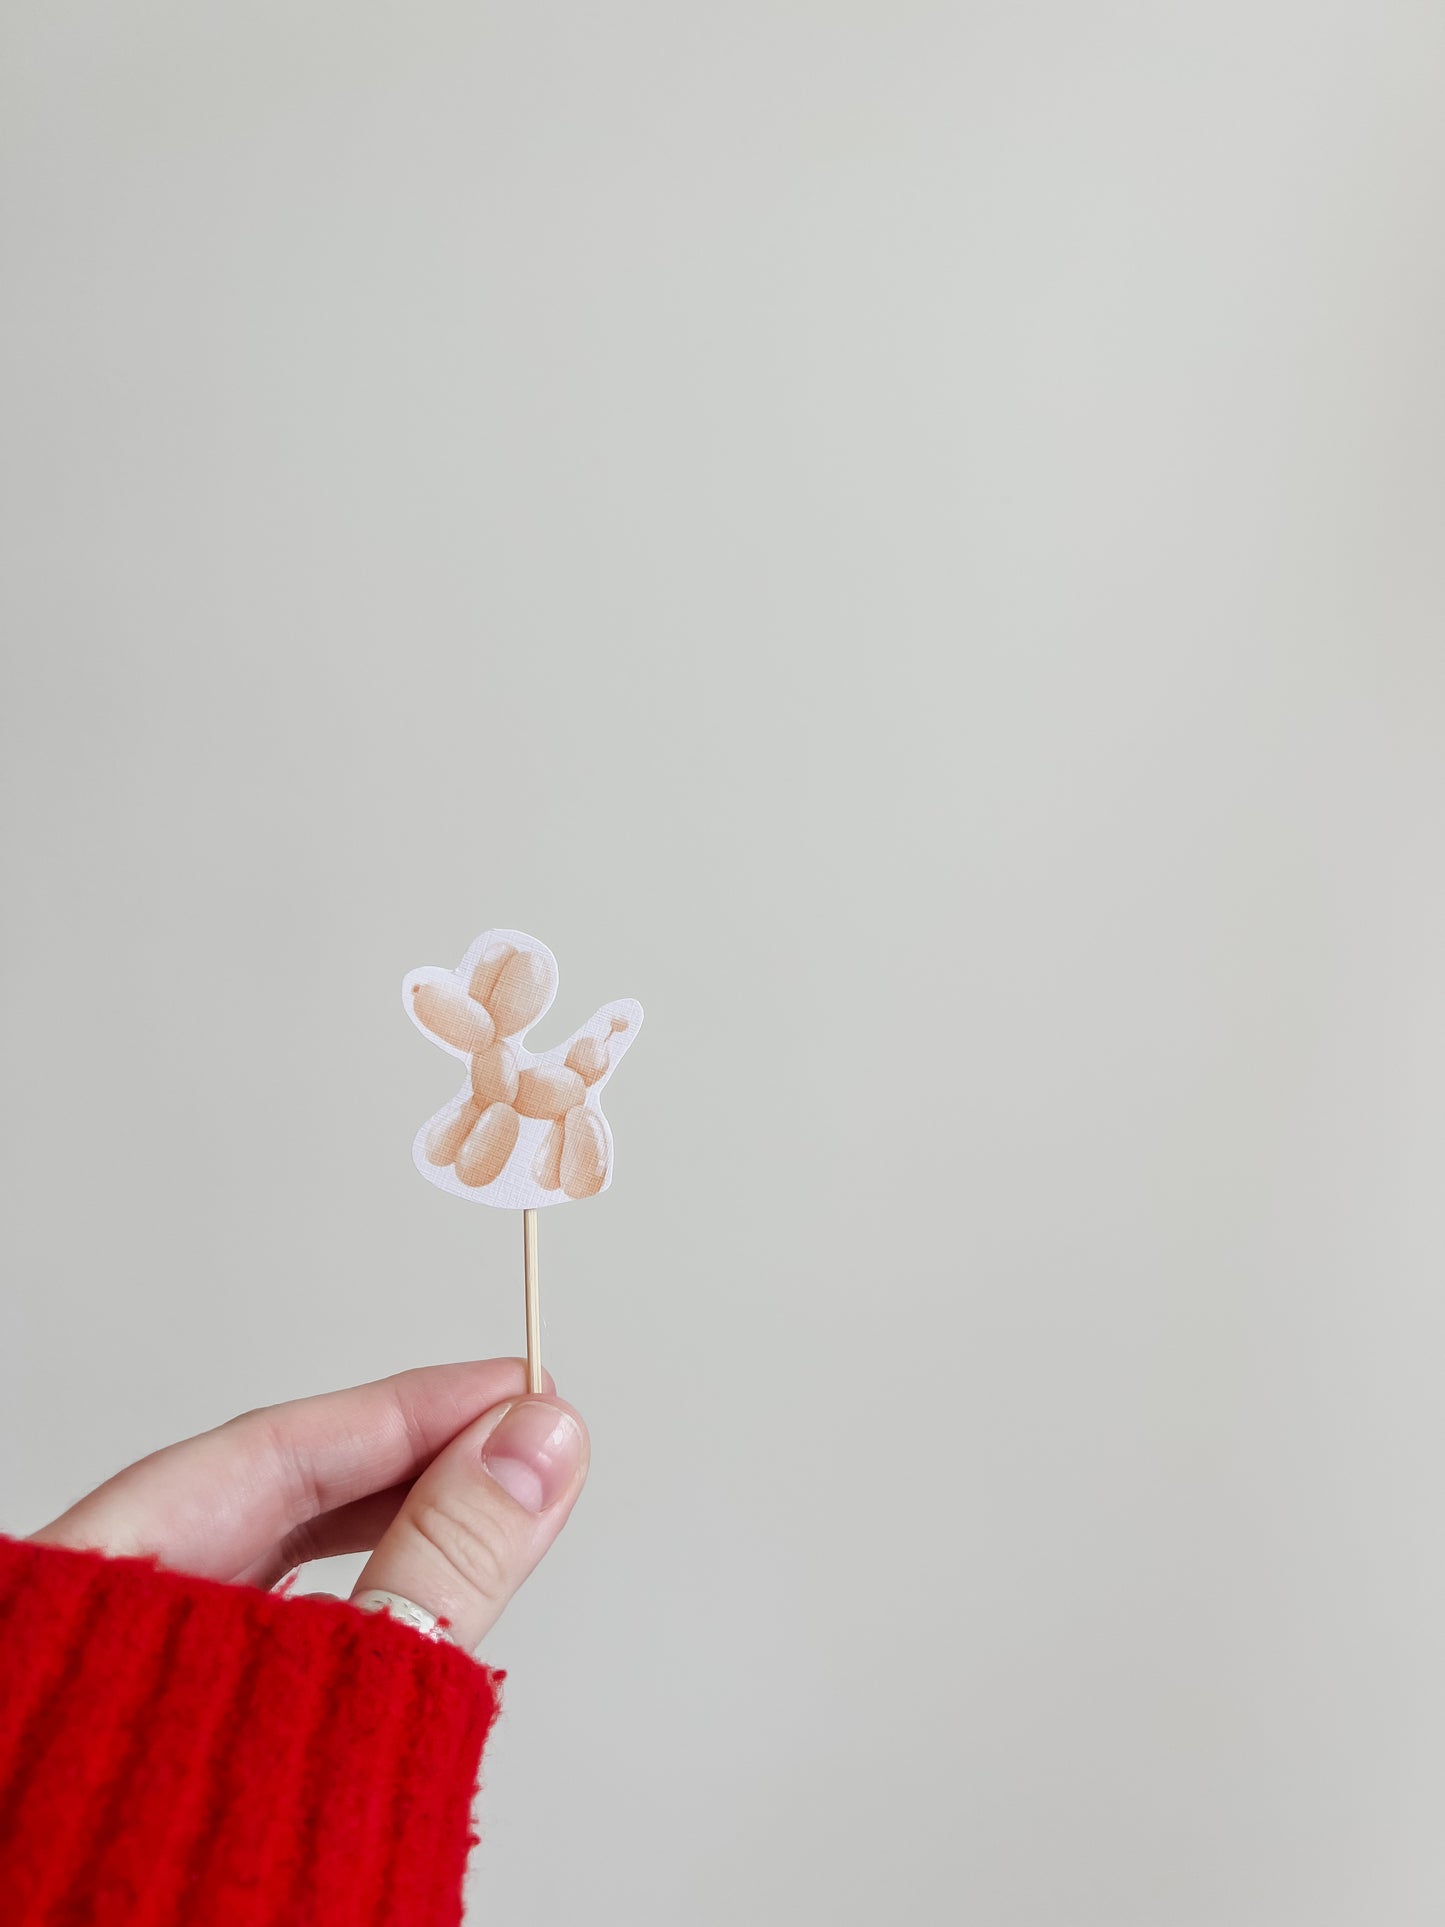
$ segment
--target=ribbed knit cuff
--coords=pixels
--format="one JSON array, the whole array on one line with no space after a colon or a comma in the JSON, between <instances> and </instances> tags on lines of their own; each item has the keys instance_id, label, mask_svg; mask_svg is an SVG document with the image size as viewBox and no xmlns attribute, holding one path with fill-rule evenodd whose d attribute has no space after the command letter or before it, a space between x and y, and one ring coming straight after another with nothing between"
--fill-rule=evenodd
<instances>
[{"instance_id":1,"label":"ribbed knit cuff","mask_svg":"<svg viewBox=\"0 0 1445 1927\"><path fill-rule=\"evenodd\" d=\"M164 1571L153 1564L0 1539L0 1919L12 1927L456 1927L471 1832L471 1809L482 1746L496 1713L498 1679L455 1648L337 1601L279 1596Z\"/></svg>"}]
</instances>

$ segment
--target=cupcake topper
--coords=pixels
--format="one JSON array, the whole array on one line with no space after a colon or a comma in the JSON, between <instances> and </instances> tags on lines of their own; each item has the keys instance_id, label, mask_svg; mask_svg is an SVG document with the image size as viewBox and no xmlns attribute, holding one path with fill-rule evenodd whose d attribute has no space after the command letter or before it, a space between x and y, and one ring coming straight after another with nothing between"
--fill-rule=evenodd
<instances>
[{"instance_id":1,"label":"cupcake topper","mask_svg":"<svg viewBox=\"0 0 1445 1927\"><path fill-rule=\"evenodd\" d=\"M512 930L490 930L473 942L456 970L425 966L408 974L403 985L404 1006L421 1031L468 1066L468 1079L454 1099L420 1128L412 1148L416 1166L432 1183L465 1199L523 1211L528 1390L541 1391L536 1215L538 1208L594 1195L609 1186L614 1142L600 1103L602 1090L641 1026L643 1012L634 999L607 1004L564 1043L540 1055L525 1048L524 1036L550 1007L557 991L558 968L550 950L536 939Z\"/></svg>"}]
</instances>

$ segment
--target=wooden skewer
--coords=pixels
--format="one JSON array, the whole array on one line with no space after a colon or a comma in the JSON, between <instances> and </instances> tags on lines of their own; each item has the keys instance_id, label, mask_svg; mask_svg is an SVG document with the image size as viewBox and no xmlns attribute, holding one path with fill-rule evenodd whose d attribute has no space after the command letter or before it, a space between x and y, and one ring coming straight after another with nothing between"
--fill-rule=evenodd
<instances>
[{"instance_id":1,"label":"wooden skewer","mask_svg":"<svg viewBox=\"0 0 1445 1927\"><path fill-rule=\"evenodd\" d=\"M543 1389L541 1351L537 1243L537 1213L535 1209L525 1209L523 1213L527 1389L529 1394L540 1394Z\"/></svg>"}]
</instances>

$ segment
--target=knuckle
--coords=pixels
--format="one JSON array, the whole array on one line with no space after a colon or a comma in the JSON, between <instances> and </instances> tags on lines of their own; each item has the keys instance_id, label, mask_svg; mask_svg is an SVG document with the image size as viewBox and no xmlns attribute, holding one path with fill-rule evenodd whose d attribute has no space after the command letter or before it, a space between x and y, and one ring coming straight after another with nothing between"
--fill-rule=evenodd
<instances>
[{"instance_id":1,"label":"knuckle","mask_svg":"<svg viewBox=\"0 0 1445 1927\"><path fill-rule=\"evenodd\" d=\"M430 1439L422 1413L426 1382L426 1373L413 1369L398 1374L392 1382L392 1402L394 1419L416 1464L424 1464L435 1451L434 1442Z\"/></svg>"},{"instance_id":2,"label":"knuckle","mask_svg":"<svg viewBox=\"0 0 1445 1927\"><path fill-rule=\"evenodd\" d=\"M304 1520L292 1527L281 1541L278 1556L284 1563L288 1571L298 1568L322 1556L314 1523Z\"/></svg>"},{"instance_id":3,"label":"knuckle","mask_svg":"<svg viewBox=\"0 0 1445 1927\"><path fill-rule=\"evenodd\" d=\"M222 1424L215 1428L218 1433L250 1441L269 1435L274 1426L276 1413L275 1407L256 1406L236 1413Z\"/></svg>"},{"instance_id":4,"label":"knuckle","mask_svg":"<svg viewBox=\"0 0 1445 1927\"><path fill-rule=\"evenodd\" d=\"M419 1536L446 1561L467 1586L485 1602L499 1606L505 1603L513 1590L505 1542L494 1518L456 1492L419 1498L411 1521Z\"/></svg>"},{"instance_id":5,"label":"knuckle","mask_svg":"<svg viewBox=\"0 0 1445 1927\"><path fill-rule=\"evenodd\" d=\"M298 1522L315 1516L320 1503L315 1481L297 1453L295 1445L279 1415L281 1407L259 1407L242 1412L217 1430L230 1437L253 1477L262 1478L278 1492L287 1509Z\"/></svg>"}]
</instances>

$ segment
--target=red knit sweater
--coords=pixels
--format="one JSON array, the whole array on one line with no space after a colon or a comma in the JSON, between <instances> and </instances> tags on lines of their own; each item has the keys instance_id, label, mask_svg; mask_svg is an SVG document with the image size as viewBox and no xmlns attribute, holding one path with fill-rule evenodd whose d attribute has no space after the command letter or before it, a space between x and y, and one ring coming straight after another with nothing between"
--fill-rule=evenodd
<instances>
[{"instance_id":1,"label":"red knit sweater","mask_svg":"<svg viewBox=\"0 0 1445 1927\"><path fill-rule=\"evenodd\" d=\"M457 1927L480 1753L497 1709L498 1679L457 1649L336 1601L278 1596L160 1570L150 1562L0 1540L0 1921L9 1927L379 1927Z\"/></svg>"}]
</instances>

